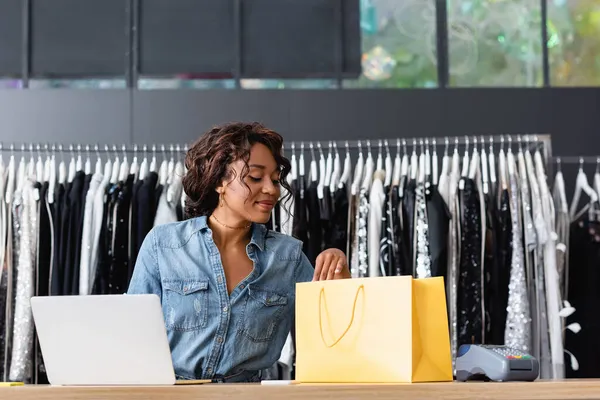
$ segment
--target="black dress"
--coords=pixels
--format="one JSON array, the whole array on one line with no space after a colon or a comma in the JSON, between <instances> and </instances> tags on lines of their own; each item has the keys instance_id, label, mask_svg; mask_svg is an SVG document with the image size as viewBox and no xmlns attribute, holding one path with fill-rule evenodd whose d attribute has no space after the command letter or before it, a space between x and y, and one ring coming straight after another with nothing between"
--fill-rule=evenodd
<instances>
[{"instance_id":1,"label":"black dress","mask_svg":"<svg viewBox=\"0 0 600 400\"><path fill-rule=\"evenodd\" d=\"M426 192L426 206L428 218L429 230L429 241L431 260L431 275L435 277L445 277L447 270L448 238L450 215L448 208L436 185L431 185Z\"/></svg>"},{"instance_id":2,"label":"black dress","mask_svg":"<svg viewBox=\"0 0 600 400\"><path fill-rule=\"evenodd\" d=\"M322 250L322 232L320 210L320 202L318 196L317 188L318 182L312 182L306 191L307 206L308 214L308 246L306 254L312 265L315 266L316 259Z\"/></svg>"},{"instance_id":3,"label":"black dress","mask_svg":"<svg viewBox=\"0 0 600 400\"><path fill-rule=\"evenodd\" d=\"M109 271L109 294L124 294L127 290L129 266L129 224L130 214L129 214L133 185L134 175L129 175L125 182L121 182L121 189L116 200L114 211L115 217L113 221L114 237L113 241L112 256Z\"/></svg>"},{"instance_id":4,"label":"black dress","mask_svg":"<svg viewBox=\"0 0 600 400\"><path fill-rule=\"evenodd\" d=\"M338 187L335 191L333 197L333 214L332 214L330 231L331 239L330 243L332 248L336 248L345 252L347 251L348 237L348 226L349 206L348 191L346 185L342 183L342 187Z\"/></svg>"},{"instance_id":5,"label":"black dress","mask_svg":"<svg viewBox=\"0 0 600 400\"><path fill-rule=\"evenodd\" d=\"M490 278L486 290L489 296L488 301L490 322L489 333L485 341L489 344L503 345L506 325L510 275L512 254L512 222L510 210L510 199L508 190L502 190L499 195L500 199L499 207L493 215L495 220L494 227L495 242L496 244L494 252L493 252L496 262L490 265Z\"/></svg>"},{"instance_id":6,"label":"black dress","mask_svg":"<svg viewBox=\"0 0 600 400\"><path fill-rule=\"evenodd\" d=\"M566 378L600 378L600 347L598 343L600 336L600 320L599 316L600 298L600 222L589 219L587 212L580 219L573 222L570 227L569 258L570 267L569 274L569 296L568 300L576 311L567 318L566 324L578 322L581 326L581 331L576 334L566 329L565 349L573 353L579 364L579 371L573 371L567 352L565 355Z\"/></svg>"},{"instance_id":7,"label":"black dress","mask_svg":"<svg viewBox=\"0 0 600 400\"><path fill-rule=\"evenodd\" d=\"M305 181L304 176L300 176L295 180L293 182L292 187L294 199L293 222L292 235L297 239L303 242L303 250L305 254L308 254L308 217Z\"/></svg>"},{"instance_id":8,"label":"black dress","mask_svg":"<svg viewBox=\"0 0 600 400\"><path fill-rule=\"evenodd\" d=\"M410 262L410 270L409 274L413 275L412 267L414 256L414 239L415 217L416 180L410 179L406 184L402 201L402 211L403 233L403 240L405 248L405 252L407 257Z\"/></svg>"},{"instance_id":9,"label":"black dress","mask_svg":"<svg viewBox=\"0 0 600 400\"><path fill-rule=\"evenodd\" d=\"M69 193L66 197L68 200L68 207L66 215L66 224L63 228L63 238L66 236L66 244L64 241L61 245L66 247L62 293L65 295L71 295L80 294L73 291L75 284L78 288L78 277L82 231L82 221L84 204L82 202L82 193L85 182L85 175L83 171L78 171L73 179ZM75 276L77 276L77 282L75 283ZM66 228L66 235L64 231Z\"/></svg>"},{"instance_id":10,"label":"black dress","mask_svg":"<svg viewBox=\"0 0 600 400\"><path fill-rule=\"evenodd\" d=\"M458 337L458 346L463 344L482 343L482 311L481 298L482 294L481 279L481 257L482 253L480 205L479 196L475 182L471 179L464 179L464 189L460 192L461 209L463 210L461 228L461 248L459 268L459 276L457 310L458 319L457 323Z\"/></svg>"}]
</instances>

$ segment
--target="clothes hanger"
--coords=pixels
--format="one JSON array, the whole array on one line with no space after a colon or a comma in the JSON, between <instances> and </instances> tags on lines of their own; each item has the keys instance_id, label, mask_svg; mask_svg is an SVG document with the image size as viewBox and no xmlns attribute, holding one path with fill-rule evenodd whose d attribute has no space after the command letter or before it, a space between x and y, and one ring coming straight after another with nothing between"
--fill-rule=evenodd
<instances>
[{"instance_id":1,"label":"clothes hanger","mask_svg":"<svg viewBox=\"0 0 600 400\"><path fill-rule=\"evenodd\" d=\"M133 148L133 157L129 172L129 175L133 175L135 177L133 178L138 178L138 174L140 169L140 167L138 163L138 154L137 156L138 149L138 145L134 143Z\"/></svg>"},{"instance_id":2,"label":"clothes hanger","mask_svg":"<svg viewBox=\"0 0 600 400\"><path fill-rule=\"evenodd\" d=\"M333 143L329 142L328 155L327 153L326 162L325 172L324 183L324 187L330 188L332 178L333 170L333 163L332 144Z\"/></svg>"},{"instance_id":3,"label":"clothes hanger","mask_svg":"<svg viewBox=\"0 0 600 400\"><path fill-rule=\"evenodd\" d=\"M142 149L143 157L142 162L141 162L138 176L138 180L144 180L147 175L149 171L149 166L147 150L147 145L143 145Z\"/></svg>"},{"instance_id":4,"label":"clothes hanger","mask_svg":"<svg viewBox=\"0 0 600 400\"><path fill-rule=\"evenodd\" d=\"M362 149L362 144L359 140L357 144L358 150L358 157L354 174L354 178L352 183L351 192L352 196L357 194L363 179L363 174L366 162L365 162Z\"/></svg>"},{"instance_id":5,"label":"clothes hanger","mask_svg":"<svg viewBox=\"0 0 600 400\"><path fill-rule=\"evenodd\" d=\"M471 179L475 179L478 171L479 161L480 161L478 148L477 147L478 142L476 137L477 136L473 137L473 151L472 156L470 161L469 172L469 178Z\"/></svg>"},{"instance_id":6,"label":"clothes hanger","mask_svg":"<svg viewBox=\"0 0 600 400\"><path fill-rule=\"evenodd\" d=\"M21 191L24 183L27 166L27 163L25 159L25 145L21 145L21 158L19 164L17 168L16 187L16 191Z\"/></svg>"},{"instance_id":7,"label":"clothes hanger","mask_svg":"<svg viewBox=\"0 0 600 400\"><path fill-rule=\"evenodd\" d=\"M449 176L449 198L455 194L461 180L461 171L460 164L461 160L458 148L459 141L458 138L455 138L455 145L451 161L451 170Z\"/></svg>"},{"instance_id":8,"label":"clothes hanger","mask_svg":"<svg viewBox=\"0 0 600 400\"><path fill-rule=\"evenodd\" d=\"M150 163L149 170L151 172L157 172L157 168L156 151L156 145L152 145L152 158Z\"/></svg>"},{"instance_id":9,"label":"clothes hanger","mask_svg":"<svg viewBox=\"0 0 600 400\"><path fill-rule=\"evenodd\" d=\"M81 146L79 143L76 148L77 148L77 155L75 167L76 172L83 171L84 167L83 166L83 162L81 154Z\"/></svg>"},{"instance_id":10,"label":"clothes hanger","mask_svg":"<svg viewBox=\"0 0 600 400\"><path fill-rule=\"evenodd\" d=\"M412 180L416 180L417 178L418 164L418 158L416 150L417 146L417 144L416 139L413 139L413 144L412 152L410 160L410 179Z\"/></svg>"},{"instance_id":11,"label":"clothes hanger","mask_svg":"<svg viewBox=\"0 0 600 400\"><path fill-rule=\"evenodd\" d=\"M76 161L74 151L74 147L71 143L71 145L69 145L69 151L71 155L70 162L69 160L68 172L67 181L68 183L72 182L75 176L77 170L76 167Z\"/></svg>"},{"instance_id":12,"label":"clothes hanger","mask_svg":"<svg viewBox=\"0 0 600 400\"><path fill-rule=\"evenodd\" d=\"M106 144L104 149L106 156L106 161L104 167L102 182L105 187L110 181L112 176L112 168L113 164L110 159L109 150L108 146Z\"/></svg>"},{"instance_id":13,"label":"clothes hanger","mask_svg":"<svg viewBox=\"0 0 600 400\"><path fill-rule=\"evenodd\" d=\"M60 160L58 168L58 183L64 186L67 182L67 168L64 157L64 149L61 143L58 146L58 151L60 155L61 160Z\"/></svg>"},{"instance_id":14,"label":"clothes hanger","mask_svg":"<svg viewBox=\"0 0 600 400\"><path fill-rule=\"evenodd\" d=\"M371 145L370 140L367 140L367 159L365 165L365 172L361 186L361 190L370 191L371 185L372 185L373 177L375 166L375 162L372 156Z\"/></svg>"},{"instance_id":15,"label":"clothes hanger","mask_svg":"<svg viewBox=\"0 0 600 400\"><path fill-rule=\"evenodd\" d=\"M326 177L326 162L325 157L322 151L321 143L317 141L317 146L319 154L319 177L318 181L317 190L318 198L323 200L324 196L324 189Z\"/></svg>"},{"instance_id":16,"label":"clothes hanger","mask_svg":"<svg viewBox=\"0 0 600 400\"><path fill-rule=\"evenodd\" d=\"M346 154L345 157L343 170L338 187L342 188L344 184L348 185L348 181L352 172L351 156L350 155L349 144L347 140L345 143Z\"/></svg>"},{"instance_id":17,"label":"clothes hanger","mask_svg":"<svg viewBox=\"0 0 600 400\"><path fill-rule=\"evenodd\" d=\"M49 176L48 181L49 185L47 195L47 200L49 204L53 204L55 196L55 189L57 181L56 172L56 159L55 155L56 151L56 146L53 144L51 147L51 152L48 153L49 158L48 169Z\"/></svg>"},{"instance_id":18,"label":"clothes hanger","mask_svg":"<svg viewBox=\"0 0 600 400\"><path fill-rule=\"evenodd\" d=\"M129 163L127 157L126 145L122 145L123 161L121 162L118 180L122 182L126 182L129 172Z\"/></svg>"},{"instance_id":19,"label":"clothes hanger","mask_svg":"<svg viewBox=\"0 0 600 400\"><path fill-rule=\"evenodd\" d=\"M597 194L588 183L587 177L583 169L584 161L582 157L580 160L580 164L576 180L575 192L574 193L573 198L570 209L570 215L572 220L575 219L577 208L582 192L588 195L590 199L590 203L594 203L598 201L598 196Z\"/></svg>"},{"instance_id":20,"label":"clothes hanger","mask_svg":"<svg viewBox=\"0 0 600 400\"><path fill-rule=\"evenodd\" d=\"M433 184L437 186L439 182L438 165L437 147L437 143L436 139L433 139L432 154L431 162L432 168L431 174L432 176L432 180Z\"/></svg>"},{"instance_id":21,"label":"clothes hanger","mask_svg":"<svg viewBox=\"0 0 600 400\"><path fill-rule=\"evenodd\" d=\"M403 151L401 165L401 177L407 177L409 173L410 166L410 162L406 141L405 139L402 139L402 147Z\"/></svg>"},{"instance_id":22,"label":"clothes hanger","mask_svg":"<svg viewBox=\"0 0 600 400\"><path fill-rule=\"evenodd\" d=\"M420 145L420 151L418 159L418 169L417 182L420 183L424 183L425 181L426 172L425 167L425 160L424 143L422 139L421 139L419 143Z\"/></svg>"},{"instance_id":23,"label":"clothes hanger","mask_svg":"<svg viewBox=\"0 0 600 400\"><path fill-rule=\"evenodd\" d=\"M49 145L47 142L44 146L44 149L46 157L43 167L43 181L49 183L50 179L51 158L49 149Z\"/></svg>"},{"instance_id":24,"label":"clothes hanger","mask_svg":"<svg viewBox=\"0 0 600 400\"><path fill-rule=\"evenodd\" d=\"M467 178L466 177L468 176L469 164L469 138L465 136L465 151L464 156L463 156L461 177Z\"/></svg>"},{"instance_id":25,"label":"clothes hanger","mask_svg":"<svg viewBox=\"0 0 600 400\"><path fill-rule=\"evenodd\" d=\"M87 145L85 147L86 156L86 160L84 166L84 170L86 175L90 175L91 173L91 164L90 151L90 147L91 146Z\"/></svg>"},{"instance_id":26,"label":"clothes hanger","mask_svg":"<svg viewBox=\"0 0 600 400\"><path fill-rule=\"evenodd\" d=\"M99 145L97 144L94 145L94 150L96 154L95 172L93 172L97 175L102 175L102 162L99 150Z\"/></svg>"},{"instance_id":27,"label":"clothes hanger","mask_svg":"<svg viewBox=\"0 0 600 400\"><path fill-rule=\"evenodd\" d=\"M397 139L396 146L396 154L394 160L393 170L392 177L392 184L397 186L400 182L401 175L402 159L400 152L401 152L401 144L400 139Z\"/></svg>"},{"instance_id":28,"label":"clothes hanger","mask_svg":"<svg viewBox=\"0 0 600 400\"><path fill-rule=\"evenodd\" d=\"M496 184L497 182L496 169L496 163L493 145L494 139L490 136L489 145L488 165L489 167L489 180L491 183L495 191Z\"/></svg>"},{"instance_id":29,"label":"clothes hanger","mask_svg":"<svg viewBox=\"0 0 600 400\"><path fill-rule=\"evenodd\" d=\"M27 164L26 178L33 179L37 180L36 171L36 162L33 150L33 145L31 142L28 147L28 149L30 154L30 158L28 163Z\"/></svg>"},{"instance_id":30,"label":"clothes hanger","mask_svg":"<svg viewBox=\"0 0 600 400\"><path fill-rule=\"evenodd\" d=\"M111 184L115 184L117 183L119 179L120 163L119 156L117 152L117 149L115 145L113 145L112 150L114 154L114 160L112 166L112 171L110 182Z\"/></svg>"},{"instance_id":31,"label":"clothes hanger","mask_svg":"<svg viewBox=\"0 0 600 400\"><path fill-rule=\"evenodd\" d=\"M318 182L319 177L317 160L314 151L314 147L313 142L310 142L309 146L311 155L310 170L310 181L313 182Z\"/></svg>"},{"instance_id":32,"label":"clothes hanger","mask_svg":"<svg viewBox=\"0 0 600 400\"><path fill-rule=\"evenodd\" d=\"M385 153L385 163L384 161L385 169L385 173L384 188L388 187L391 185L392 181L393 169L393 165L391 156L389 148L389 144L387 140L384 141Z\"/></svg>"},{"instance_id":33,"label":"clothes hanger","mask_svg":"<svg viewBox=\"0 0 600 400\"><path fill-rule=\"evenodd\" d=\"M334 155L333 164L333 170L330 185L330 192L333 193L338 186L342 172L342 167L339 152L337 147L337 143L333 142L333 151Z\"/></svg>"},{"instance_id":34,"label":"clothes hanger","mask_svg":"<svg viewBox=\"0 0 600 400\"><path fill-rule=\"evenodd\" d=\"M295 144L293 141L291 144L291 149L292 153L291 158L291 167L290 172L288 176L292 182L294 180L297 178L298 172L297 160L295 150Z\"/></svg>"},{"instance_id":35,"label":"clothes hanger","mask_svg":"<svg viewBox=\"0 0 600 400\"><path fill-rule=\"evenodd\" d=\"M516 164L514 154L512 150L512 139L511 135L507 135L508 142L507 153L507 168L509 176L514 175L516 172Z\"/></svg>"},{"instance_id":36,"label":"clothes hanger","mask_svg":"<svg viewBox=\"0 0 600 400\"><path fill-rule=\"evenodd\" d=\"M36 171L36 181L40 183L44 182L44 163L42 159L41 151L41 147L39 143L36 145L37 159L35 167Z\"/></svg>"},{"instance_id":37,"label":"clothes hanger","mask_svg":"<svg viewBox=\"0 0 600 400\"><path fill-rule=\"evenodd\" d=\"M484 194L489 194L489 176L488 171L489 163L487 153L485 147L485 140L483 136L481 136L481 145L480 158L481 164L480 162L480 167L482 178L482 186Z\"/></svg>"},{"instance_id":38,"label":"clothes hanger","mask_svg":"<svg viewBox=\"0 0 600 400\"><path fill-rule=\"evenodd\" d=\"M501 146L499 152L499 179L502 190L508 190L507 174L507 170L505 148L505 139L503 134L501 137Z\"/></svg>"},{"instance_id":39,"label":"clothes hanger","mask_svg":"<svg viewBox=\"0 0 600 400\"><path fill-rule=\"evenodd\" d=\"M449 204L449 191L450 173L449 169L450 165L450 158L448 154L449 142L449 138L445 136L444 141L444 149L442 159L441 171L437 180L438 191L439 191L447 205ZM437 156L435 156L435 165L437 169ZM433 174L435 181L435 177L439 175L436 173Z\"/></svg>"},{"instance_id":40,"label":"clothes hanger","mask_svg":"<svg viewBox=\"0 0 600 400\"><path fill-rule=\"evenodd\" d=\"M426 183L431 182L431 169L432 165L430 149L429 144L429 140L427 137L425 140L425 148L424 161L425 175L425 179Z\"/></svg>"},{"instance_id":41,"label":"clothes hanger","mask_svg":"<svg viewBox=\"0 0 600 400\"><path fill-rule=\"evenodd\" d=\"M159 170L159 181L162 186L166 185L168 181L168 162L166 153L165 144L161 145L162 159Z\"/></svg>"},{"instance_id":42,"label":"clothes hanger","mask_svg":"<svg viewBox=\"0 0 600 400\"><path fill-rule=\"evenodd\" d=\"M304 180L305 174L305 166L304 147L304 142L301 142L301 148L300 155L298 161L298 173L300 177Z\"/></svg>"},{"instance_id":43,"label":"clothes hanger","mask_svg":"<svg viewBox=\"0 0 600 400\"><path fill-rule=\"evenodd\" d=\"M569 214L568 204L566 196L566 192L564 179L561 167L561 159L557 157L556 161L557 165L557 170L554 182L555 187L558 192L558 194L560 201L560 208L561 212Z\"/></svg>"}]
</instances>

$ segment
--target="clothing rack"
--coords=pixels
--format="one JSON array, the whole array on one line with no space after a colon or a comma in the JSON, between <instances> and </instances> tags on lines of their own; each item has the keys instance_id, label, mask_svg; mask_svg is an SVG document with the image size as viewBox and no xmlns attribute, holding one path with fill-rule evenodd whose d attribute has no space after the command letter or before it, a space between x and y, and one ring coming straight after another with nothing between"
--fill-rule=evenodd
<instances>
[{"instance_id":1,"label":"clothing rack","mask_svg":"<svg viewBox=\"0 0 600 400\"><path fill-rule=\"evenodd\" d=\"M396 138L347 140L325 141L293 141L285 143L285 147L294 150L298 148L326 148L331 147L359 149L364 147L368 148L384 146L391 147L411 147L427 145L432 146L445 146L449 147L453 145L481 145L481 143L496 144L505 144L509 145L523 143L527 144L536 143L542 143L545 148L550 146L550 134L507 134L505 135L475 135L407 138L402 137Z\"/></svg>"},{"instance_id":2,"label":"clothing rack","mask_svg":"<svg viewBox=\"0 0 600 400\"><path fill-rule=\"evenodd\" d=\"M552 160L556 165L565 164L600 164L600 156L555 156Z\"/></svg>"},{"instance_id":3,"label":"clothing rack","mask_svg":"<svg viewBox=\"0 0 600 400\"><path fill-rule=\"evenodd\" d=\"M123 144L119 145L97 144L92 145L88 144L72 144L66 145L60 144L38 143L24 143L18 144L12 143L8 144L0 142L0 152L37 152L35 153L43 152L74 153L84 153L88 154L95 153L142 153L159 153L187 152L189 144L165 144L139 145L135 144L131 145L127 145Z\"/></svg>"},{"instance_id":4,"label":"clothing rack","mask_svg":"<svg viewBox=\"0 0 600 400\"><path fill-rule=\"evenodd\" d=\"M305 148L320 149L332 147L357 149L379 147L393 147L438 146L481 146L482 143L510 145L521 144L543 144L545 149L550 149L550 134L505 134L503 135L475 135L408 138L402 137L392 138L322 141L288 141L284 142L285 149L301 149ZM161 144L80 144L74 143L66 145L57 143L6 143L0 142L0 151L23 152L34 152L49 151L66 153L70 152L87 153L122 153L176 152L187 151L189 144L185 143Z\"/></svg>"}]
</instances>

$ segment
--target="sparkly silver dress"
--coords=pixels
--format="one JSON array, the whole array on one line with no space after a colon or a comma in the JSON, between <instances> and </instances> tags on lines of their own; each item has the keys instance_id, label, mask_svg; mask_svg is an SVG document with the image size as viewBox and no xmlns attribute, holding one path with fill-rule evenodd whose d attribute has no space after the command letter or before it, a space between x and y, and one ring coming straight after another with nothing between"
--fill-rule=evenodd
<instances>
[{"instance_id":1,"label":"sparkly silver dress","mask_svg":"<svg viewBox=\"0 0 600 400\"><path fill-rule=\"evenodd\" d=\"M512 224L512 253L506 326L505 331L505 345L525 352L529 352L531 348L531 323L530 308L525 270L519 211L520 206L519 201L519 191L516 174L509 174L510 188L510 204Z\"/></svg>"}]
</instances>

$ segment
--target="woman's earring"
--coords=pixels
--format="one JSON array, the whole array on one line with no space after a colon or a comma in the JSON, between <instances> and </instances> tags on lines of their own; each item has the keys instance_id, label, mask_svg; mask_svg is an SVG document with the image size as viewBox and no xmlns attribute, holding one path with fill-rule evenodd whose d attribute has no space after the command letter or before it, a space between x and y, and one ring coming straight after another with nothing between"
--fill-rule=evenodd
<instances>
[{"instance_id":1,"label":"woman's earring","mask_svg":"<svg viewBox=\"0 0 600 400\"><path fill-rule=\"evenodd\" d=\"M223 194L221 191L219 198L219 206L222 207L223 207Z\"/></svg>"}]
</instances>

